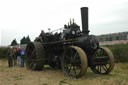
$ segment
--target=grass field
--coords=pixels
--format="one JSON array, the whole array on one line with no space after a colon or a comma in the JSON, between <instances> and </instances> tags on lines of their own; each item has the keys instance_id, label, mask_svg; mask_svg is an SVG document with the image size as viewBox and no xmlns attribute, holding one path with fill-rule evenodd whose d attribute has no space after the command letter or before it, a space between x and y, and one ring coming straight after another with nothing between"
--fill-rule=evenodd
<instances>
[{"instance_id":1,"label":"grass field","mask_svg":"<svg viewBox=\"0 0 128 85\"><path fill-rule=\"evenodd\" d=\"M115 64L115 67L113 71L108 75L102 75L93 73L89 68L85 76L79 79L75 79L65 76L62 70L58 70L50 68L45 68L44 70L40 71L32 71L25 68L27 67L22 68L17 66L9 68L8 65L7 60L0 60L0 85L128 85L128 63L121 63Z\"/></svg>"}]
</instances>

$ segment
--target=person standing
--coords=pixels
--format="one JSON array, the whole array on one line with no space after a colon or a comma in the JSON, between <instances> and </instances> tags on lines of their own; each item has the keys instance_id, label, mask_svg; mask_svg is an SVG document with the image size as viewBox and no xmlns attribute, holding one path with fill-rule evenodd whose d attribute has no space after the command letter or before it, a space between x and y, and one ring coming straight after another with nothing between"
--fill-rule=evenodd
<instances>
[{"instance_id":1,"label":"person standing","mask_svg":"<svg viewBox=\"0 0 128 85\"><path fill-rule=\"evenodd\" d=\"M46 36L44 30L42 30L39 36L43 41L44 42L46 42L47 41Z\"/></svg>"},{"instance_id":2,"label":"person standing","mask_svg":"<svg viewBox=\"0 0 128 85\"><path fill-rule=\"evenodd\" d=\"M17 49L16 53L18 66L20 66L21 62L20 51L20 47L18 48Z\"/></svg>"},{"instance_id":3,"label":"person standing","mask_svg":"<svg viewBox=\"0 0 128 85\"><path fill-rule=\"evenodd\" d=\"M23 47L20 51L21 63L21 67L24 67L24 61L25 49Z\"/></svg>"},{"instance_id":4,"label":"person standing","mask_svg":"<svg viewBox=\"0 0 128 85\"><path fill-rule=\"evenodd\" d=\"M14 53L13 56L14 66L18 65L17 64L17 55L16 51L17 53L17 48L15 48L13 49Z\"/></svg>"},{"instance_id":5,"label":"person standing","mask_svg":"<svg viewBox=\"0 0 128 85\"><path fill-rule=\"evenodd\" d=\"M8 67L12 67L13 65L13 51L12 47L9 47L7 54L8 56Z\"/></svg>"}]
</instances>

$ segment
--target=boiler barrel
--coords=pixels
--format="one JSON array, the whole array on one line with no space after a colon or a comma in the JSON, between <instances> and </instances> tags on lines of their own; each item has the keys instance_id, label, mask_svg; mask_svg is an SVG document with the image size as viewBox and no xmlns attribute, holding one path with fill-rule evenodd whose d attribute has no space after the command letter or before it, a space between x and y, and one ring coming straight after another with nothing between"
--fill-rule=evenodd
<instances>
[{"instance_id":1,"label":"boiler barrel","mask_svg":"<svg viewBox=\"0 0 128 85\"><path fill-rule=\"evenodd\" d=\"M74 44L74 45L79 47L83 49L87 54L94 54L97 49L98 47L99 49L99 42L96 36L92 35L88 35L90 36L85 36L77 38L75 39L77 40Z\"/></svg>"}]
</instances>

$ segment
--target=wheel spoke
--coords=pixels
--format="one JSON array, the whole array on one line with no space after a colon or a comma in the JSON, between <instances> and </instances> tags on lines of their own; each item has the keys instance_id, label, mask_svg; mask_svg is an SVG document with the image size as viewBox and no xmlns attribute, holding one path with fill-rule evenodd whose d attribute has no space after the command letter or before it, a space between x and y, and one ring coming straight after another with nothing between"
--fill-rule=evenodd
<instances>
[{"instance_id":1,"label":"wheel spoke","mask_svg":"<svg viewBox=\"0 0 128 85\"><path fill-rule=\"evenodd\" d=\"M98 70L100 70L100 66L98 64Z\"/></svg>"},{"instance_id":2,"label":"wheel spoke","mask_svg":"<svg viewBox=\"0 0 128 85\"><path fill-rule=\"evenodd\" d=\"M105 56L106 55L107 56L104 50L103 51L102 55Z\"/></svg>"},{"instance_id":3,"label":"wheel spoke","mask_svg":"<svg viewBox=\"0 0 128 85\"><path fill-rule=\"evenodd\" d=\"M76 70L74 65L74 71L75 75L77 75Z\"/></svg>"},{"instance_id":4,"label":"wheel spoke","mask_svg":"<svg viewBox=\"0 0 128 85\"><path fill-rule=\"evenodd\" d=\"M77 57L78 53L76 52L74 56L74 59Z\"/></svg>"},{"instance_id":5,"label":"wheel spoke","mask_svg":"<svg viewBox=\"0 0 128 85\"><path fill-rule=\"evenodd\" d=\"M101 53L101 57L104 56L104 50L102 48Z\"/></svg>"},{"instance_id":6,"label":"wheel spoke","mask_svg":"<svg viewBox=\"0 0 128 85\"><path fill-rule=\"evenodd\" d=\"M101 73L101 65L100 68L99 72Z\"/></svg>"},{"instance_id":7,"label":"wheel spoke","mask_svg":"<svg viewBox=\"0 0 128 85\"><path fill-rule=\"evenodd\" d=\"M107 71L108 69L108 68L105 64L104 66L106 69Z\"/></svg>"},{"instance_id":8,"label":"wheel spoke","mask_svg":"<svg viewBox=\"0 0 128 85\"><path fill-rule=\"evenodd\" d=\"M33 58L36 56L36 50L34 49L31 54L30 56Z\"/></svg>"},{"instance_id":9,"label":"wheel spoke","mask_svg":"<svg viewBox=\"0 0 128 85\"><path fill-rule=\"evenodd\" d=\"M106 66L104 64L102 67L106 72L108 70Z\"/></svg>"},{"instance_id":10,"label":"wheel spoke","mask_svg":"<svg viewBox=\"0 0 128 85\"><path fill-rule=\"evenodd\" d=\"M98 57L102 57L102 49L100 49L99 54L100 56Z\"/></svg>"},{"instance_id":11,"label":"wheel spoke","mask_svg":"<svg viewBox=\"0 0 128 85\"><path fill-rule=\"evenodd\" d=\"M99 56L98 52L97 51L95 54L98 58Z\"/></svg>"},{"instance_id":12,"label":"wheel spoke","mask_svg":"<svg viewBox=\"0 0 128 85\"><path fill-rule=\"evenodd\" d=\"M32 67L34 62L33 59L29 65L29 67Z\"/></svg>"},{"instance_id":13,"label":"wheel spoke","mask_svg":"<svg viewBox=\"0 0 128 85\"><path fill-rule=\"evenodd\" d=\"M69 53L70 51L70 56L71 58L70 59L72 60L74 56L73 50L71 48L70 50Z\"/></svg>"},{"instance_id":14,"label":"wheel spoke","mask_svg":"<svg viewBox=\"0 0 128 85\"><path fill-rule=\"evenodd\" d=\"M70 73L72 66L69 66L69 69L68 69Z\"/></svg>"}]
</instances>

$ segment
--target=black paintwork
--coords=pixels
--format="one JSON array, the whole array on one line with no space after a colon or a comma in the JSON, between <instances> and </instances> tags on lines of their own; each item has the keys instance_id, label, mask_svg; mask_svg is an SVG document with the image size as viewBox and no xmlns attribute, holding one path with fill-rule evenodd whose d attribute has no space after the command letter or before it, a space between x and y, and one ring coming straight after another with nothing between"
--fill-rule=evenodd
<instances>
[{"instance_id":1,"label":"black paintwork","mask_svg":"<svg viewBox=\"0 0 128 85\"><path fill-rule=\"evenodd\" d=\"M55 33L55 34L48 32L50 33L45 33L42 37L43 43L46 59L45 63L49 64L50 63L56 63L56 60L59 60L60 62L60 59L63 53L67 46L68 47L73 45L78 46L84 50L87 55L88 59L88 61L90 60L90 56L94 55L95 51L99 48L99 42L95 35L89 35L88 24L88 9L87 7L83 7L82 9L81 7L82 24L82 31L80 30L80 26L79 26L75 23L74 22L67 25L64 25L64 29L62 33Z\"/></svg>"}]
</instances>

